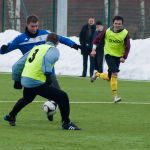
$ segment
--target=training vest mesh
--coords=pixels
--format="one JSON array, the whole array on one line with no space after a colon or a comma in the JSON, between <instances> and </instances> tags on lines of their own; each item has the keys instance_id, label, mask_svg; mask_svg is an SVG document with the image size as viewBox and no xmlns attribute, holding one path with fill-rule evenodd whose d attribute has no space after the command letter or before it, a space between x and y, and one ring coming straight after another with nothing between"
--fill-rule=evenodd
<instances>
[{"instance_id":1,"label":"training vest mesh","mask_svg":"<svg viewBox=\"0 0 150 150\"><path fill-rule=\"evenodd\" d=\"M27 77L37 80L44 82L46 81L46 78L42 71L42 64L44 55L45 55L49 48L54 47L49 45L44 44L43 45L35 46L30 52L25 63L25 66L23 71L22 74L23 77Z\"/></svg>"},{"instance_id":2,"label":"training vest mesh","mask_svg":"<svg viewBox=\"0 0 150 150\"><path fill-rule=\"evenodd\" d=\"M125 29L124 29L120 32L116 33L111 30L110 29L110 28L106 30L105 39L104 53L105 55L108 54L112 56L120 57L124 55L125 47L124 40L126 37L128 33L129 32Z\"/></svg>"}]
</instances>

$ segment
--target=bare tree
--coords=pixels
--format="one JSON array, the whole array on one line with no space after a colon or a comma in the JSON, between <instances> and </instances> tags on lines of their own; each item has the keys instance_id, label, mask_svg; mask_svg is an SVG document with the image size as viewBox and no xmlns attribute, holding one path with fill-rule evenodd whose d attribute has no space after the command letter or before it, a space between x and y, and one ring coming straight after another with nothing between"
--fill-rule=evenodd
<instances>
[{"instance_id":1,"label":"bare tree","mask_svg":"<svg viewBox=\"0 0 150 150\"><path fill-rule=\"evenodd\" d=\"M16 4L15 15L15 27L17 28L14 28L18 31L20 31L20 7L21 5L20 0L16 0Z\"/></svg>"},{"instance_id":2,"label":"bare tree","mask_svg":"<svg viewBox=\"0 0 150 150\"><path fill-rule=\"evenodd\" d=\"M144 0L140 0L140 7L141 21L140 31L142 31L140 33L140 37L143 38L144 38L145 24L145 4Z\"/></svg>"},{"instance_id":3,"label":"bare tree","mask_svg":"<svg viewBox=\"0 0 150 150\"><path fill-rule=\"evenodd\" d=\"M10 28L13 29L14 29L15 25L14 27L14 5L13 0L7 0L8 11L9 19Z\"/></svg>"},{"instance_id":4,"label":"bare tree","mask_svg":"<svg viewBox=\"0 0 150 150\"><path fill-rule=\"evenodd\" d=\"M15 30L20 31L20 7L21 5L20 0L16 0L16 6L14 6L14 1L12 0L7 0L8 12L9 20L9 24L11 29L17 29Z\"/></svg>"},{"instance_id":5,"label":"bare tree","mask_svg":"<svg viewBox=\"0 0 150 150\"><path fill-rule=\"evenodd\" d=\"M105 15L106 25L108 25L108 0L104 0L104 6L105 10L104 8L105 12Z\"/></svg>"},{"instance_id":6,"label":"bare tree","mask_svg":"<svg viewBox=\"0 0 150 150\"><path fill-rule=\"evenodd\" d=\"M115 0L115 5L114 16L117 16L119 13L119 0Z\"/></svg>"}]
</instances>

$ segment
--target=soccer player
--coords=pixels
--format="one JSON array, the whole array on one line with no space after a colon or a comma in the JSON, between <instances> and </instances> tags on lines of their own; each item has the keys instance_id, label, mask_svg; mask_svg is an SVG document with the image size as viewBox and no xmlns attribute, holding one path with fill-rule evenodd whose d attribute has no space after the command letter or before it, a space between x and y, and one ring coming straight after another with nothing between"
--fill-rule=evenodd
<instances>
[{"instance_id":1,"label":"soccer player","mask_svg":"<svg viewBox=\"0 0 150 150\"><path fill-rule=\"evenodd\" d=\"M46 39L47 36L50 32L46 30L39 29L39 21L38 17L34 15L31 15L27 17L26 24L25 32L16 37L16 38L6 45L2 45L0 50L0 54L5 54L12 51L16 49L19 49L22 53L23 55L29 51L36 45L40 45L45 43ZM69 39L63 36L58 35L59 42L66 45L71 47L77 50L78 50L79 46L76 43ZM51 79L53 80L52 86L54 86L56 88L60 89L59 83L58 82L53 68ZM48 114L47 118L51 121L53 120L53 115L49 116ZM14 86L19 86L19 84L15 83L16 85Z\"/></svg>"},{"instance_id":2,"label":"soccer player","mask_svg":"<svg viewBox=\"0 0 150 150\"><path fill-rule=\"evenodd\" d=\"M62 120L62 129L67 130L79 130L81 129L74 124L74 123L70 122L69 116L70 112L69 99L67 93L59 89L53 88L55 87L50 86L52 82L51 77L52 73L52 69L56 61L58 60L59 56L59 50L55 47L58 43L59 39L57 35L53 33L52 33L47 36L46 44L41 44L43 45L36 46L29 52L22 57L13 67L12 73L13 75L13 80L18 83L21 82L20 87L18 88L24 87L23 92L23 97L20 99L18 101L14 106L10 113L4 117L4 120L8 121L11 126L15 126L16 124L16 117L19 112L27 105L32 102L37 95L39 95L45 98L49 99L53 99L58 105L59 106ZM14 87L17 88L19 87Z\"/></svg>"},{"instance_id":3,"label":"soccer player","mask_svg":"<svg viewBox=\"0 0 150 150\"><path fill-rule=\"evenodd\" d=\"M118 86L117 88L118 80L118 75L120 62L123 63L124 63L128 56L128 55L130 48L130 39L128 31L124 28L123 27L123 21L124 23L123 17L119 16L115 16L113 19L113 26L102 32L93 42L93 48L91 54L93 56L95 56L96 52L96 45L97 45L104 40L105 44L104 45L104 53L106 62L108 66L108 74L104 73L100 73L97 71L95 71L95 79L98 77L108 81L110 81L113 99L114 103L121 101L121 97L118 96Z\"/></svg>"}]
</instances>

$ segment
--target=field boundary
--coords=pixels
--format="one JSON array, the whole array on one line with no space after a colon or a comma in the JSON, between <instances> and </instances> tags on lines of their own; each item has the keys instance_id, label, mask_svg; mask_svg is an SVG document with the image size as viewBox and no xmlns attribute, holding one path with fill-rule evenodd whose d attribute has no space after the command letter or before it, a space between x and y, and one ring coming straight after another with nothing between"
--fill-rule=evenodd
<instances>
[{"instance_id":1,"label":"field boundary","mask_svg":"<svg viewBox=\"0 0 150 150\"><path fill-rule=\"evenodd\" d=\"M125 81L138 82L150 82L150 80L145 80L133 79L129 79L119 78L120 81ZM68 78L68 77L71 78L69 77L76 78L79 79L77 78L81 79L82 78L77 75L61 75L57 74L56 73L57 77ZM0 74L11 74L11 72L0 72ZM91 78L87 77L83 79L90 80L90 79ZM98 80L100 80L99 78Z\"/></svg>"}]
</instances>

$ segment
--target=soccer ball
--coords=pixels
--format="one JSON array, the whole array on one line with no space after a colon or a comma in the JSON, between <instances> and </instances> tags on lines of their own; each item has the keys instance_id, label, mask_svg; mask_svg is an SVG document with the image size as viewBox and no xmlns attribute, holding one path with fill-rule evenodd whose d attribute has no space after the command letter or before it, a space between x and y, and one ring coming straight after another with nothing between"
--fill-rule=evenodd
<instances>
[{"instance_id":1,"label":"soccer ball","mask_svg":"<svg viewBox=\"0 0 150 150\"><path fill-rule=\"evenodd\" d=\"M54 101L46 101L43 105L43 109L46 114L48 115L52 115L56 113L57 105Z\"/></svg>"}]
</instances>

